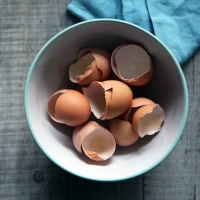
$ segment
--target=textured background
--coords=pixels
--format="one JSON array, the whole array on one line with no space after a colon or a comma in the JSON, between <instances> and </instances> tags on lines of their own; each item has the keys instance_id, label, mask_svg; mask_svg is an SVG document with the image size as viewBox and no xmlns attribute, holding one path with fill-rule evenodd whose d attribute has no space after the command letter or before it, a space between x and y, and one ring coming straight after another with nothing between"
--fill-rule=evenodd
<instances>
[{"instance_id":1,"label":"textured background","mask_svg":"<svg viewBox=\"0 0 200 200\"><path fill-rule=\"evenodd\" d=\"M38 51L53 35L74 23L79 22L64 11L69 0L0 0L0 200L13 200L17 199L22 200L43 200L82 199L88 200L92 199L115 200L123 199L130 200L200 200L200 117L199 113L200 99L200 50L182 67L187 81L189 92L189 114L187 124L185 130L181 139L176 147L169 157L160 165L151 171L142 176L132 179L120 182L110 183L102 183L85 180L74 176L62 170L53 164L41 151L34 141L30 133L26 123L23 107L23 92L26 76L32 61Z\"/></svg>"}]
</instances>

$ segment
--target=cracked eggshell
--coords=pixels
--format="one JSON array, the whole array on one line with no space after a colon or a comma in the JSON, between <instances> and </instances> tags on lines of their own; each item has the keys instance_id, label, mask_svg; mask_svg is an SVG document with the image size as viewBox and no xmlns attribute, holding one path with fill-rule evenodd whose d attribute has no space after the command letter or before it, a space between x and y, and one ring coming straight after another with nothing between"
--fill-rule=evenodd
<instances>
[{"instance_id":1,"label":"cracked eggshell","mask_svg":"<svg viewBox=\"0 0 200 200\"><path fill-rule=\"evenodd\" d=\"M147 98L143 97L138 97L134 99L133 99L131 103L131 105L127 111L123 114L122 113L121 119L122 119L131 123L132 123L132 120L133 116L136 111L136 110L145 105L152 104L156 104L153 101Z\"/></svg>"},{"instance_id":2,"label":"cracked eggshell","mask_svg":"<svg viewBox=\"0 0 200 200\"><path fill-rule=\"evenodd\" d=\"M151 80L152 76L152 65L151 60L149 56L145 50L141 47L137 45L121 45L121 46L114 50L114 51L111 57L111 62L112 68L117 77L121 80L128 84L136 86L142 86L146 84Z\"/></svg>"},{"instance_id":3,"label":"cracked eggshell","mask_svg":"<svg viewBox=\"0 0 200 200\"><path fill-rule=\"evenodd\" d=\"M126 121L125 121L118 119L113 119L109 121L109 129L111 133L112 133L116 140L116 143L121 146L128 146L134 144L139 138L139 136L133 128L132 124Z\"/></svg>"},{"instance_id":4,"label":"cracked eggshell","mask_svg":"<svg viewBox=\"0 0 200 200\"><path fill-rule=\"evenodd\" d=\"M54 94L50 99L48 105L48 112L54 121L61 123L63 123L69 126L76 126L80 125L84 123L89 119L91 112L90 105L87 99L80 93L74 90L62 90L61 95L59 91L55 93Z\"/></svg>"},{"instance_id":5,"label":"cracked eggshell","mask_svg":"<svg viewBox=\"0 0 200 200\"><path fill-rule=\"evenodd\" d=\"M66 92L67 90L68 89L63 89L61 90L60 90L54 93L50 98L48 102L47 111L47 112L53 121L54 120L56 122L63 124L64 124L64 122L59 120L55 118L55 106L56 102L60 96Z\"/></svg>"},{"instance_id":6,"label":"cracked eggshell","mask_svg":"<svg viewBox=\"0 0 200 200\"><path fill-rule=\"evenodd\" d=\"M83 153L82 150L82 143L85 137L89 134L94 130L101 127L97 122L93 121L90 121L86 122L86 123L75 128L74 133L73 131L73 135L72 137L73 143L76 149L79 153Z\"/></svg>"},{"instance_id":7,"label":"cracked eggshell","mask_svg":"<svg viewBox=\"0 0 200 200\"><path fill-rule=\"evenodd\" d=\"M97 161L103 161L109 159L114 153L116 148L116 144L114 136L106 129L102 127L98 128L97 128L94 130L84 138L82 144L82 148L85 154L86 155L91 159Z\"/></svg>"},{"instance_id":8,"label":"cracked eggshell","mask_svg":"<svg viewBox=\"0 0 200 200\"><path fill-rule=\"evenodd\" d=\"M164 112L162 108L157 104L146 105L138 109L133 116L132 123L133 126L135 130L139 135L140 137L144 137L146 135L152 135L157 132L161 130L161 127L164 120Z\"/></svg>"},{"instance_id":9,"label":"cracked eggshell","mask_svg":"<svg viewBox=\"0 0 200 200\"><path fill-rule=\"evenodd\" d=\"M131 103L133 96L131 89L125 84L119 81L111 80L107 80L109 81L99 82L93 82L89 87L85 88L83 88L83 92L84 94L88 99L90 103L92 112L96 117L96 118L104 120L108 119L112 119L120 115L126 111L129 107Z\"/></svg>"},{"instance_id":10,"label":"cracked eggshell","mask_svg":"<svg viewBox=\"0 0 200 200\"><path fill-rule=\"evenodd\" d=\"M101 72L96 66L96 61L94 57L91 53L87 53L89 54L86 54L82 57L75 63L70 65L69 70L69 77L72 82L77 83L81 85L88 85L94 81L99 80L100 80L101 76Z\"/></svg>"},{"instance_id":11,"label":"cracked eggshell","mask_svg":"<svg viewBox=\"0 0 200 200\"><path fill-rule=\"evenodd\" d=\"M112 71L110 62L111 56L109 52L103 49L95 48L88 48L80 51L78 55L78 59L85 55L85 54L90 53L92 54L95 59L96 63L96 67L100 70L101 74L101 78L96 81L102 81L107 79L111 73L111 71Z\"/></svg>"},{"instance_id":12,"label":"cracked eggshell","mask_svg":"<svg viewBox=\"0 0 200 200\"><path fill-rule=\"evenodd\" d=\"M117 77L120 76L119 73L115 60L115 56L116 52L122 47L127 45L125 44L123 45L121 45L116 48L113 52L111 56L111 67L113 71L117 76Z\"/></svg>"}]
</instances>

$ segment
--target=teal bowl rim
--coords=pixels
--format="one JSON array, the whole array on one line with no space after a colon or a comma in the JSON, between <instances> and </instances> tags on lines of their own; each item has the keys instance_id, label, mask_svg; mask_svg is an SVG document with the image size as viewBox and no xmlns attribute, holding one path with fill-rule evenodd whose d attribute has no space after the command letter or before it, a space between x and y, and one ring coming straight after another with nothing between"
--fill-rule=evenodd
<instances>
[{"instance_id":1,"label":"teal bowl rim","mask_svg":"<svg viewBox=\"0 0 200 200\"><path fill-rule=\"evenodd\" d=\"M24 103L25 113L28 125L33 137L40 148L50 159L51 160L61 168L75 175L86 179L98 181L116 181L129 179L143 174L149 171L161 163L171 152L174 148L178 142L182 134L184 127L186 123L188 112L188 92L186 83L184 75L181 68L179 64L174 56L165 44L162 42L155 36L149 32L142 28L138 26L131 23L120 20L114 19L93 19L95 20L90 20L78 23L67 28L61 31L51 38L41 49L37 54L32 63L29 71L27 77L25 85L24 94ZM75 172L70 171L62 166L58 163L49 155L38 141L37 138L34 133L30 119L28 109L28 95L29 85L31 77L31 75L38 60L48 46L55 40L63 34L68 31L79 26L81 26L89 23L93 23L96 22L109 22L122 23L127 25L138 29L142 31L153 38L155 40L162 46L171 57L176 65L177 68L181 77L182 85L183 85L184 99L184 114L181 121L181 126L176 138L171 146L167 152L163 155L161 159L156 162L149 167L142 171L122 178L118 178L110 180L102 178L103 179L97 179L85 176L80 174L76 174Z\"/></svg>"}]
</instances>

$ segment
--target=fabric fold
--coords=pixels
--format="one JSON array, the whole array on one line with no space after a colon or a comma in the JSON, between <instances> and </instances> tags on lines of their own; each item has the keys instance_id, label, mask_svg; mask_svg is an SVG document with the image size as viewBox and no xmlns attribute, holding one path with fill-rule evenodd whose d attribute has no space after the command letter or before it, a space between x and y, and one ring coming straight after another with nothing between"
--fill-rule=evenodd
<instances>
[{"instance_id":1,"label":"fabric fold","mask_svg":"<svg viewBox=\"0 0 200 200\"><path fill-rule=\"evenodd\" d=\"M200 5L199 0L154 0L139 0L141 1L133 0L92 0L88 1L80 0L72 0L72 2L68 5L67 10L77 17L82 20L86 20L104 18L119 19L130 22L134 24L138 25L150 32L156 35L159 39L165 43L175 56L181 65L188 60L197 49L200 45Z\"/></svg>"}]
</instances>

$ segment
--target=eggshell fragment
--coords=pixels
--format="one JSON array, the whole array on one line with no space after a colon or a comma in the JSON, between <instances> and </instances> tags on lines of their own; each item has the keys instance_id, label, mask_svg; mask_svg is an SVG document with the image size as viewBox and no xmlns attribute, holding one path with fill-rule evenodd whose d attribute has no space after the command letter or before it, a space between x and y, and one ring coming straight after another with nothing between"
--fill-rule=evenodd
<instances>
[{"instance_id":1,"label":"eggshell fragment","mask_svg":"<svg viewBox=\"0 0 200 200\"><path fill-rule=\"evenodd\" d=\"M54 121L65 124L69 126L77 126L82 124L87 121L90 116L91 112L90 105L88 101L85 96L84 96L80 93L74 90L70 90L64 89L56 92L50 97L47 108L47 111L49 115Z\"/></svg>"},{"instance_id":2,"label":"eggshell fragment","mask_svg":"<svg viewBox=\"0 0 200 200\"><path fill-rule=\"evenodd\" d=\"M76 126L80 125L84 123L89 119L91 111L89 102L88 101L85 96L84 96L80 93L74 90L68 90L58 98L55 105L55 118L59 120L59 121L63 121L66 125L71 126Z\"/></svg>"},{"instance_id":3,"label":"eggshell fragment","mask_svg":"<svg viewBox=\"0 0 200 200\"><path fill-rule=\"evenodd\" d=\"M84 94L88 99L90 103L92 112L98 119L102 119L102 120L115 118L125 112L129 107L131 103L133 96L132 92L129 87L125 84L119 81L111 80L107 80L109 81L100 82L94 81L89 87L85 88L83 88L83 92Z\"/></svg>"},{"instance_id":4,"label":"eggshell fragment","mask_svg":"<svg viewBox=\"0 0 200 200\"><path fill-rule=\"evenodd\" d=\"M109 131L104 128L100 127L101 128L97 128L85 137L82 143L82 148L85 154L91 159L97 161L103 161L109 159L113 154L115 152L116 146L115 138L113 136Z\"/></svg>"},{"instance_id":5,"label":"eggshell fragment","mask_svg":"<svg viewBox=\"0 0 200 200\"><path fill-rule=\"evenodd\" d=\"M94 130L101 127L97 122L93 121L88 121L88 122L75 128L74 133L73 131L73 135L72 137L73 143L76 149L79 153L83 153L82 150L81 145L82 147L82 143L85 137L89 134Z\"/></svg>"},{"instance_id":6,"label":"eggshell fragment","mask_svg":"<svg viewBox=\"0 0 200 200\"><path fill-rule=\"evenodd\" d=\"M105 50L97 48L88 48L80 51L78 55L78 58L80 58L86 54L87 53L91 53L95 59L97 68L101 71L101 78L99 80L101 81L106 80L111 73L111 71L112 71L110 62L111 56L109 52Z\"/></svg>"},{"instance_id":7,"label":"eggshell fragment","mask_svg":"<svg viewBox=\"0 0 200 200\"><path fill-rule=\"evenodd\" d=\"M55 121L59 123L63 123L64 125L64 122L56 119L55 116L55 106L56 102L60 96L66 92L67 90L68 89L64 89L60 90L54 93L50 98L48 102L47 111L50 117Z\"/></svg>"},{"instance_id":8,"label":"eggshell fragment","mask_svg":"<svg viewBox=\"0 0 200 200\"><path fill-rule=\"evenodd\" d=\"M164 112L162 108L157 104L146 105L138 109L133 116L132 123L135 130L138 133L140 137L144 137L146 135L152 135L157 132L160 131L162 124L164 120Z\"/></svg>"},{"instance_id":9,"label":"eggshell fragment","mask_svg":"<svg viewBox=\"0 0 200 200\"><path fill-rule=\"evenodd\" d=\"M121 119L122 119L131 123L132 123L132 119L134 114L136 111L136 110L145 105L152 104L156 104L153 101L147 98L143 97L139 97L134 99L133 99L129 108L123 115L122 113Z\"/></svg>"},{"instance_id":10,"label":"eggshell fragment","mask_svg":"<svg viewBox=\"0 0 200 200\"><path fill-rule=\"evenodd\" d=\"M119 73L116 63L115 58L116 52L122 47L127 45L125 44L118 46L113 52L111 56L111 67L114 72L117 76L117 77L120 76Z\"/></svg>"},{"instance_id":11,"label":"eggshell fragment","mask_svg":"<svg viewBox=\"0 0 200 200\"><path fill-rule=\"evenodd\" d=\"M96 62L94 57L90 52L82 57L75 63L71 65L70 64L69 71L69 77L72 82L77 83L83 85L87 85L94 81L99 80L100 80L101 76L101 72L96 66Z\"/></svg>"},{"instance_id":12,"label":"eggshell fragment","mask_svg":"<svg viewBox=\"0 0 200 200\"><path fill-rule=\"evenodd\" d=\"M151 60L149 56L145 50L141 47L137 45L122 45L116 49L113 53L111 57L111 62L112 68L117 77L128 84L136 86L141 86L146 84L151 80L152 76L152 71Z\"/></svg>"},{"instance_id":13,"label":"eggshell fragment","mask_svg":"<svg viewBox=\"0 0 200 200\"><path fill-rule=\"evenodd\" d=\"M109 129L111 133L112 133L116 140L116 143L121 146L128 146L134 144L139 138L139 136L133 128L132 124L126 121L125 121L118 119L111 119L109 123Z\"/></svg>"}]
</instances>

